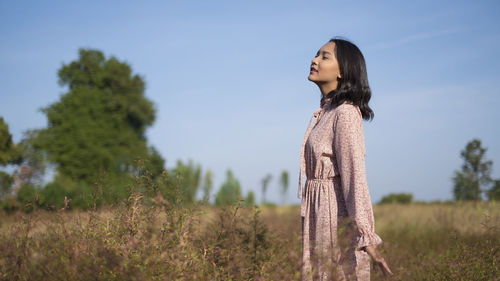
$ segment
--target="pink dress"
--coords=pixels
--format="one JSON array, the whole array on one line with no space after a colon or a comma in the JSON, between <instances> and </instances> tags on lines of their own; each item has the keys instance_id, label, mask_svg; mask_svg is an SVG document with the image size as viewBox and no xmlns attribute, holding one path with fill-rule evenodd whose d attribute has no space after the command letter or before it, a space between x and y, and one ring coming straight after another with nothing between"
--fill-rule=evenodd
<instances>
[{"instance_id":1,"label":"pink dress","mask_svg":"<svg viewBox=\"0 0 500 281\"><path fill-rule=\"evenodd\" d=\"M381 239L375 232L373 211L366 179L365 160L365 149L362 118L360 110L357 106L347 103L334 107L329 106L331 99L327 99L314 114L305 135L302 147L298 197L302 199L301 204L303 248L302 280L370 280L370 256L361 248L368 245L377 245L382 243ZM315 125L310 125L316 116ZM304 175L307 179L303 187Z\"/></svg>"}]
</instances>

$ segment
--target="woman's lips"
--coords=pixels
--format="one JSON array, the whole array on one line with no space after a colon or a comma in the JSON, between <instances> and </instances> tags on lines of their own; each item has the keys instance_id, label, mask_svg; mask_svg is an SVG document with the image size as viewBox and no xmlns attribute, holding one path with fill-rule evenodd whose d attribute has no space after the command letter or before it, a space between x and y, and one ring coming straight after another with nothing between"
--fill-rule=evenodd
<instances>
[{"instance_id":1,"label":"woman's lips","mask_svg":"<svg viewBox=\"0 0 500 281\"><path fill-rule=\"evenodd\" d=\"M316 69L312 68L310 69L310 73L316 72L317 74L318 71Z\"/></svg>"}]
</instances>

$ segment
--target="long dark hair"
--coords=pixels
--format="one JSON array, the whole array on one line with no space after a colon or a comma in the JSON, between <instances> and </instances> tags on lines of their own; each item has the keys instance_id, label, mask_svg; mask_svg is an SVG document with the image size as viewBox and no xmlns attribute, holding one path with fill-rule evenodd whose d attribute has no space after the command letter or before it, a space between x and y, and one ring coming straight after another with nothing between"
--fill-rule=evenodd
<instances>
[{"instance_id":1,"label":"long dark hair","mask_svg":"<svg viewBox=\"0 0 500 281\"><path fill-rule=\"evenodd\" d=\"M372 120L374 116L373 110L369 107L368 103L371 98L371 92L368 81L365 61L364 57L358 47L352 43L344 39L337 38L333 38L328 42L333 42L335 45L335 55L338 62L341 78L338 78L338 83L337 88L326 95L321 101L322 104L325 98L332 98L331 103L332 106L337 106L347 101L359 107L363 119L368 120Z\"/></svg>"}]
</instances>

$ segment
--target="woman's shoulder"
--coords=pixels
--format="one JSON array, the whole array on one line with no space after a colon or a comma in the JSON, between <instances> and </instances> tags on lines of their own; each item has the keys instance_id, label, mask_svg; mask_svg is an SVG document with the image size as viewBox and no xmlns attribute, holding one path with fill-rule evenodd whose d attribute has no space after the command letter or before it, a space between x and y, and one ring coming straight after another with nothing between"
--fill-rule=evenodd
<instances>
[{"instance_id":1,"label":"woman's shoulder","mask_svg":"<svg viewBox=\"0 0 500 281\"><path fill-rule=\"evenodd\" d=\"M336 107L333 120L333 125L334 131L339 131L353 133L358 132L363 126L363 121L362 117L361 112L358 106L351 103L344 103Z\"/></svg>"},{"instance_id":2,"label":"woman's shoulder","mask_svg":"<svg viewBox=\"0 0 500 281\"><path fill-rule=\"evenodd\" d=\"M337 116L344 118L356 118L361 117L361 113L359 108L358 106L351 103L345 102L336 107L334 110Z\"/></svg>"}]
</instances>

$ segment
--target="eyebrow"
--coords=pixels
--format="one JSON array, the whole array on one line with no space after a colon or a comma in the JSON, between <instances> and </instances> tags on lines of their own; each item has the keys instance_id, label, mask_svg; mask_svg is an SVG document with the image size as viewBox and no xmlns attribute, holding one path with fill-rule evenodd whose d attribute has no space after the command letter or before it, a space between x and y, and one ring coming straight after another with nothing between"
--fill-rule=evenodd
<instances>
[{"instance_id":1,"label":"eyebrow","mask_svg":"<svg viewBox=\"0 0 500 281\"><path fill-rule=\"evenodd\" d=\"M330 55L333 54L327 51L321 51L322 54L328 54ZM320 51L317 52L320 53Z\"/></svg>"}]
</instances>

